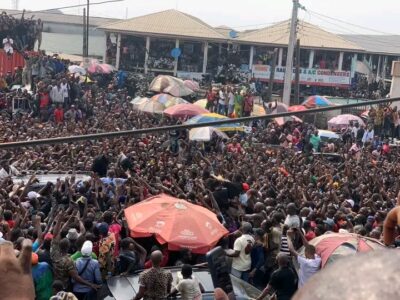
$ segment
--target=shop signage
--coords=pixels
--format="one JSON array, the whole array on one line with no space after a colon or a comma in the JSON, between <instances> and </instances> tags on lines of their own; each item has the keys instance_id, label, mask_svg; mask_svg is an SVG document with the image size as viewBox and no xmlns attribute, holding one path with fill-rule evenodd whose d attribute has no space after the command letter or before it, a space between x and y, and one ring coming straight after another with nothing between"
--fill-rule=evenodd
<instances>
[{"instance_id":1,"label":"shop signage","mask_svg":"<svg viewBox=\"0 0 400 300\"><path fill-rule=\"evenodd\" d=\"M351 80L351 71L334 71L327 69L316 69L300 68L300 84L306 85L317 86L331 86L346 87L350 86ZM260 80L265 81L269 81L271 68L269 65L259 65L255 64L257 65L253 65L252 72L253 77ZM284 82L285 67L276 67L275 71L274 82ZM295 77L295 69L294 67L292 79L296 78Z\"/></svg>"}]
</instances>

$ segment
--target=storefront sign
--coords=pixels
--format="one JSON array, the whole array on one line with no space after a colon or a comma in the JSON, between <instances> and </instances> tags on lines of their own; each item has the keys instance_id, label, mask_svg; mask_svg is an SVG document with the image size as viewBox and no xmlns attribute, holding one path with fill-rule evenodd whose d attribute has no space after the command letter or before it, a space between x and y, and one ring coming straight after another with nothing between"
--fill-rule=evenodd
<instances>
[{"instance_id":1,"label":"storefront sign","mask_svg":"<svg viewBox=\"0 0 400 300\"><path fill-rule=\"evenodd\" d=\"M317 86L349 87L351 82L351 71L332 71L328 69L314 69L300 68L300 84L306 85ZM269 81L271 68L269 65L254 65L252 70L254 78L259 79L263 81ZM275 71L274 82L284 82L285 67L276 67ZM295 76L295 69L293 69L293 80Z\"/></svg>"},{"instance_id":2,"label":"storefront sign","mask_svg":"<svg viewBox=\"0 0 400 300\"><path fill-rule=\"evenodd\" d=\"M176 76L182 79L186 79L191 80L195 79L196 80L202 80L202 77L203 73L192 72L178 71Z\"/></svg>"}]
</instances>

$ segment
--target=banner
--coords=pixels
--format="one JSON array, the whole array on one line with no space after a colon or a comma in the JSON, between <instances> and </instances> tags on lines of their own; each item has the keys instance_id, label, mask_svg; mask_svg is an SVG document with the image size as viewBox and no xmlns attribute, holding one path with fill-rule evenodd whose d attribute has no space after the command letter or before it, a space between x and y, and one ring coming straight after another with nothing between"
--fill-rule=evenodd
<instances>
[{"instance_id":1,"label":"banner","mask_svg":"<svg viewBox=\"0 0 400 300\"><path fill-rule=\"evenodd\" d=\"M324 86L345 87L349 87L351 82L351 71L332 71L328 69L316 69L300 68L300 84L314 86ZM259 79L263 81L268 81L270 77L271 67L268 65L253 65L252 71L254 78ZM275 70L274 82L284 82L285 67L276 67ZM295 69L294 67L292 77L294 81L295 75Z\"/></svg>"}]
</instances>

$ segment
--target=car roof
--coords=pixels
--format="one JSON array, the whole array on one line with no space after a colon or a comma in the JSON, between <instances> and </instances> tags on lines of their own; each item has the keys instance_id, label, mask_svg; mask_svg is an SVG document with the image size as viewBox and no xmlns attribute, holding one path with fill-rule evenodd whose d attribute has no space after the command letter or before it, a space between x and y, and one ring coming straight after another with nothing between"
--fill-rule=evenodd
<instances>
[{"instance_id":1,"label":"car roof","mask_svg":"<svg viewBox=\"0 0 400 300\"><path fill-rule=\"evenodd\" d=\"M131 300L135 296L139 289L139 285L138 281L140 272L130 276L116 276L111 278L107 281L108 287L110 291L116 300ZM256 298L261 292L256 288L246 282L231 275L232 283L237 300L242 299ZM213 299L214 290L214 286L212 281L210 272L206 269L202 268L193 268L193 274L203 286L205 290L203 294L203 299ZM180 270L180 268L164 268L167 270L171 271L174 281L172 282L176 282L177 274Z\"/></svg>"}]
</instances>

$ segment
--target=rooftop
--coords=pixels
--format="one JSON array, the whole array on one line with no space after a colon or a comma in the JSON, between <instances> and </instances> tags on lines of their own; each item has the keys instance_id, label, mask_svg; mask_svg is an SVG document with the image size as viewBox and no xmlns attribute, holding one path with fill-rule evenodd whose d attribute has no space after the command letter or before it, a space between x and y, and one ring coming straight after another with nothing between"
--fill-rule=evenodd
<instances>
[{"instance_id":1,"label":"rooftop","mask_svg":"<svg viewBox=\"0 0 400 300\"><path fill-rule=\"evenodd\" d=\"M136 17L134 18L100 26L100 28L107 31L120 32L129 32L143 34L153 34L169 36L204 39L215 39L219 40L226 39L226 37L211 26L199 19L195 17L177 10L173 9L169 10L158 12L143 16Z\"/></svg>"},{"instance_id":2,"label":"rooftop","mask_svg":"<svg viewBox=\"0 0 400 300\"><path fill-rule=\"evenodd\" d=\"M363 47L331 32L326 31L315 25L303 21L299 21L297 27L297 38L300 39L301 47L310 48L318 48L338 50L364 51ZM241 34L239 41L253 43L277 45L288 45L290 32L290 19L277 24L257 30L252 31L246 34Z\"/></svg>"},{"instance_id":3,"label":"rooftop","mask_svg":"<svg viewBox=\"0 0 400 300\"><path fill-rule=\"evenodd\" d=\"M73 24L77 24L81 25L83 21L83 16L70 14L64 14L58 11L49 11L43 12L25 11L25 18L28 19L33 16L34 19L38 19L40 18L43 22L56 23ZM98 17L90 17L90 25L97 27L108 23L113 22L119 21L119 19L115 19ZM12 15L16 18L21 18L22 14L22 10L18 10L2 9L0 7L0 13L5 11L8 15Z\"/></svg>"},{"instance_id":4,"label":"rooftop","mask_svg":"<svg viewBox=\"0 0 400 300\"><path fill-rule=\"evenodd\" d=\"M392 54L400 56L400 35L341 35L343 38L359 45L367 51L373 53Z\"/></svg>"}]
</instances>

